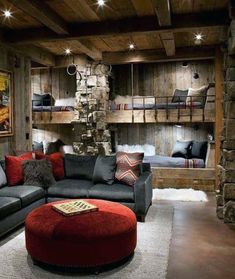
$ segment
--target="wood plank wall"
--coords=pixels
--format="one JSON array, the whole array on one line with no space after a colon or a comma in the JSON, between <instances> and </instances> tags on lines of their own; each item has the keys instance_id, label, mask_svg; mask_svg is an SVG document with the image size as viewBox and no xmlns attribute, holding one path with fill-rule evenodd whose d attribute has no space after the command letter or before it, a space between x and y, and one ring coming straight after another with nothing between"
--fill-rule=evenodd
<instances>
[{"instance_id":1,"label":"wood plank wall","mask_svg":"<svg viewBox=\"0 0 235 279\"><path fill-rule=\"evenodd\" d=\"M31 140L31 130L32 125L31 118L31 102L30 65L30 59L21 55L12 52L3 47L0 47L0 68L4 70L8 70L13 72L14 90L13 110L14 120L14 135L10 137L0 137L0 158L2 158L8 154L13 154L15 150L31 150L32 141ZM19 67L15 67L14 62L17 57ZM25 118L28 117L28 120Z\"/></svg>"},{"instance_id":2,"label":"wood plank wall","mask_svg":"<svg viewBox=\"0 0 235 279\"><path fill-rule=\"evenodd\" d=\"M155 63L143 64L134 64L134 95L155 96L160 96L173 95L174 89L188 89L189 87L196 88L215 81L214 64L212 60L207 61L199 61L189 62L188 68L182 67L182 62ZM131 95L131 74L130 65L114 65L112 71L112 78L110 79L111 87L111 92L110 96L112 100L117 95ZM199 74L200 78L198 79L193 79L193 74L195 71ZM210 94L214 94L214 88L210 88Z\"/></svg>"},{"instance_id":3,"label":"wood plank wall","mask_svg":"<svg viewBox=\"0 0 235 279\"><path fill-rule=\"evenodd\" d=\"M190 87L196 88L215 80L214 65L214 61L198 61L194 62L190 62L187 68L182 67L182 63L180 62L159 63L145 64L134 64L134 95L155 96L161 96L172 95L175 89L186 89ZM155 146L157 154L166 155L171 155L176 140L207 140L208 134L214 134L214 124L201 124L191 123L193 124L182 125L180 128L172 124L125 124L113 125L113 127L116 131L116 136L117 144L151 144ZM131 95L131 84L130 65L118 65L113 67L113 74L111 80L111 100L117 95ZM199 79L194 79L192 74L196 71L199 75ZM210 88L210 94L214 94L214 88Z\"/></svg>"},{"instance_id":4,"label":"wood plank wall","mask_svg":"<svg viewBox=\"0 0 235 279\"><path fill-rule=\"evenodd\" d=\"M117 130L117 134L116 136L118 144L127 144L131 145L138 144L150 144L155 146L156 154L170 156L172 152L174 145L177 140L195 140L199 141L208 140L208 134L213 134L213 125L206 123L208 124L186 124L181 126L169 124L120 124L116 126Z\"/></svg>"},{"instance_id":5,"label":"wood plank wall","mask_svg":"<svg viewBox=\"0 0 235 279\"><path fill-rule=\"evenodd\" d=\"M32 69L31 74L32 94L34 93L39 94L51 92L52 88L52 96L56 99L75 97L76 87L76 80L75 76L69 76L67 73L65 68L53 68L51 73L49 69ZM37 127L32 130L33 136L33 141L41 142L42 141L54 141L60 139L65 143L69 145L73 143L73 125L59 125L55 124L53 125L37 125Z\"/></svg>"},{"instance_id":6,"label":"wood plank wall","mask_svg":"<svg viewBox=\"0 0 235 279\"><path fill-rule=\"evenodd\" d=\"M50 93L52 88L52 96L56 99L75 97L76 87L76 80L75 76L69 76L67 73L65 68L52 68L51 73L49 69L34 69L31 71L31 75L32 93L41 94L46 93Z\"/></svg>"}]
</instances>

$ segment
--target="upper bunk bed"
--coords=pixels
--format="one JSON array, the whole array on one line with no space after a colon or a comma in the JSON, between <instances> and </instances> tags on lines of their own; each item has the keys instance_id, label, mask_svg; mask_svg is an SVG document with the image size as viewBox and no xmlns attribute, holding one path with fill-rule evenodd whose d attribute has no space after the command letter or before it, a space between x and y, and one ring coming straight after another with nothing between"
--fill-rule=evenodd
<instances>
[{"instance_id":1,"label":"upper bunk bed","mask_svg":"<svg viewBox=\"0 0 235 279\"><path fill-rule=\"evenodd\" d=\"M170 123L185 122L183 123L192 122L215 122L215 95L211 92L209 92L211 85L207 85L198 89L180 90L176 89L173 96L130 96L125 99L124 97L120 100L110 101L109 111L107 111L107 122L110 123Z\"/></svg>"},{"instance_id":2,"label":"upper bunk bed","mask_svg":"<svg viewBox=\"0 0 235 279\"><path fill-rule=\"evenodd\" d=\"M33 94L32 107L32 118L33 124L70 124L73 120L75 117L75 108L74 110L75 102L75 98L71 98L55 100L53 98L50 94Z\"/></svg>"}]
</instances>

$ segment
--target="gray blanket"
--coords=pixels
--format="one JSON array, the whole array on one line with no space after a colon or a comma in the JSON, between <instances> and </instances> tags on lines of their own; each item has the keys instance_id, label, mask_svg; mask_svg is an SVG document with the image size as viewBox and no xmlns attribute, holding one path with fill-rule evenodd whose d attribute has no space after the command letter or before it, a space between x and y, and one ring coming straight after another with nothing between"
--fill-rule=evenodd
<instances>
[{"instance_id":1,"label":"gray blanket","mask_svg":"<svg viewBox=\"0 0 235 279\"><path fill-rule=\"evenodd\" d=\"M179 168L205 168L205 165L204 160L195 158L191 159L186 159L177 157L172 157L157 155L153 155L155 156L145 156L143 162L148 163L150 163L151 167L160 167Z\"/></svg>"}]
</instances>

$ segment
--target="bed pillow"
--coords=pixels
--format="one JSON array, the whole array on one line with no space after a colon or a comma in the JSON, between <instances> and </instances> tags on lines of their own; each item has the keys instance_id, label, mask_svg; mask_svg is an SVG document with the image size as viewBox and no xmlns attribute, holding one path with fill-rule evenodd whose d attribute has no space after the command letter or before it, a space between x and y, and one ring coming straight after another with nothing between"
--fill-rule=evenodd
<instances>
[{"instance_id":1,"label":"bed pillow","mask_svg":"<svg viewBox=\"0 0 235 279\"><path fill-rule=\"evenodd\" d=\"M47 188L54 184L56 182L52 172L52 166L51 162L46 159L41 159L43 160L27 160L23 162L24 178L24 185L41 186L39 187Z\"/></svg>"},{"instance_id":2,"label":"bed pillow","mask_svg":"<svg viewBox=\"0 0 235 279\"><path fill-rule=\"evenodd\" d=\"M187 159L191 157L191 153L190 155L192 141L180 141L178 139L173 149L172 156L173 157L179 157Z\"/></svg>"},{"instance_id":3,"label":"bed pillow","mask_svg":"<svg viewBox=\"0 0 235 279\"><path fill-rule=\"evenodd\" d=\"M76 98L63 98L55 100L55 106L70 106L74 107L75 105Z\"/></svg>"},{"instance_id":4,"label":"bed pillow","mask_svg":"<svg viewBox=\"0 0 235 279\"><path fill-rule=\"evenodd\" d=\"M92 180L95 165L97 156L85 156L69 154L65 154L65 173L67 178L76 178Z\"/></svg>"},{"instance_id":5,"label":"bed pillow","mask_svg":"<svg viewBox=\"0 0 235 279\"><path fill-rule=\"evenodd\" d=\"M63 179L65 175L64 168L64 160L62 154L58 152L59 153L55 153L48 155L46 155L42 153L38 152L36 152L36 158L37 160L46 159L50 161L52 165L52 170L54 177L57 181Z\"/></svg>"},{"instance_id":6,"label":"bed pillow","mask_svg":"<svg viewBox=\"0 0 235 279\"><path fill-rule=\"evenodd\" d=\"M45 151L44 149L46 155L50 155L54 153L60 152L61 147L65 145L64 142L59 139L55 140L57 141L51 142L47 142L45 149Z\"/></svg>"},{"instance_id":7,"label":"bed pillow","mask_svg":"<svg viewBox=\"0 0 235 279\"><path fill-rule=\"evenodd\" d=\"M191 152L191 156L192 158L196 158L203 159L205 161L207 153L207 149L208 145L207 141L197 142L199 141L193 141L192 144Z\"/></svg>"},{"instance_id":8,"label":"bed pillow","mask_svg":"<svg viewBox=\"0 0 235 279\"><path fill-rule=\"evenodd\" d=\"M54 101L53 97L49 94L33 94L33 100L32 98L33 102L33 106L49 106L54 105Z\"/></svg>"},{"instance_id":9,"label":"bed pillow","mask_svg":"<svg viewBox=\"0 0 235 279\"><path fill-rule=\"evenodd\" d=\"M33 143L32 147L33 151L38 151L43 152L43 142L41 142L33 141Z\"/></svg>"},{"instance_id":10,"label":"bed pillow","mask_svg":"<svg viewBox=\"0 0 235 279\"><path fill-rule=\"evenodd\" d=\"M116 157L116 161L117 163L115 175L116 180L117 180L122 183L133 187L138 178L141 172L141 165L143 160L144 154L145 153L135 153L117 152Z\"/></svg>"},{"instance_id":11,"label":"bed pillow","mask_svg":"<svg viewBox=\"0 0 235 279\"><path fill-rule=\"evenodd\" d=\"M188 93L188 90L185 90L175 89L174 94L172 99L172 103L185 102L186 102L187 97Z\"/></svg>"},{"instance_id":12,"label":"bed pillow","mask_svg":"<svg viewBox=\"0 0 235 279\"><path fill-rule=\"evenodd\" d=\"M203 86L202 87L197 89L189 88L188 93L187 100L186 98L186 103L190 105L191 103L191 99L193 103L194 102L199 102L203 104L205 104L207 96L207 93L209 86L207 85ZM191 97L193 98L190 98Z\"/></svg>"},{"instance_id":13,"label":"bed pillow","mask_svg":"<svg viewBox=\"0 0 235 279\"><path fill-rule=\"evenodd\" d=\"M109 185L113 184L115 176L116 162L116 156L101 156L100 154L97 158L94 169L93 178L93 180L94 184L101 183L109 184Z\"/></svg>"},{"instance_id":14,"label":"bed pillow","mask_svg":"<svg viewBox=\"0 0 235 279\"><path fill-rule=\"evenodd\" d=\"M22 164L25 160L29 160L32 159L32 153L30 152L28 153L26 153L18 157L16 156L5 156L5 168L7 179L8 184L9 186L13 186L23 184L24 180L23 168Z\"/></svg>"}]
</instances>

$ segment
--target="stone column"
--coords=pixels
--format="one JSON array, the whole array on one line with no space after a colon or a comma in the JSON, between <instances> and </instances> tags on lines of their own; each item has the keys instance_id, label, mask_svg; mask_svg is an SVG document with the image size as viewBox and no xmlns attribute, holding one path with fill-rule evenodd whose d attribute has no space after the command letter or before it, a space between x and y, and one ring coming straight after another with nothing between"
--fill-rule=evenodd
<instances>
[{"instance_id":1,"label":"stone column","mask_svg":"<svg viewBox=\"0 0 235 279\"><path fill-rule=\"evenodd\" d=\"M230 36L228 40L228 50L224 57L225 82L224 86L225 90L223 100L223 127L221 141L221 152L222 154L220 164L218 167L218 171L220 184L220 192L217 196L217 216L221 219L223 219L225 223L235 223L235 48L231 44L235 38L235 33L233 30L233 25L235 25L235 21L232 21L231 26L231 32Z\"/></svg>"},{"instance_id":2,"label":"stone column","mask_svg":"<svg viewBox=\"0 0 235 279\"><path fill-rule=\"evenodd\" d=\"M109 130L107 129L106 116L106 112L108 108L109 96L108 68L104 65L98 64L88 64L77 76L76 109L76 116L73 122L75 131L75 135L74 150L79 154L83 155L87 154L92 155L98 154L109 155L111 152L111 138Z\"/></svg>"}]
</instances>

